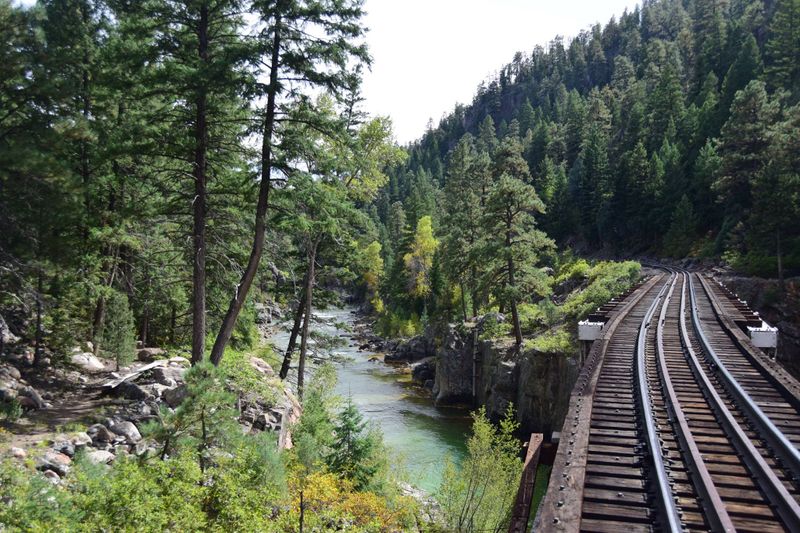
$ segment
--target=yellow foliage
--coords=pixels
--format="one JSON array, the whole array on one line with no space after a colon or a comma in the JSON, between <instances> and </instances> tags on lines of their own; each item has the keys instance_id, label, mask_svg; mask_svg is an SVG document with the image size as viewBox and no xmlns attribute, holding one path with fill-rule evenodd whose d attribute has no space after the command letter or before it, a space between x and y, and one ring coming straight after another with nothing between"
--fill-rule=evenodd
<instances>
[{"instance_id":1,"label":"yellow foliage","mask_svg":"<svg viewBox=\"0 0 800 533\"><path fill-rule=\"evenodd\" d=\"M303 489L304 521L309 530L314 530L315 525L334 527L334 523L351 531L385 533L405 530L404 526L413 515L414 501L402 496L391 508L385 497L371 492L356 492L351 483L330 472L318 471L303 477L296 471L290 476L291 508L289 513L283 517L283 522L290 531L299 523L300 507L300 490Z\"/></svg>"},{"instance_id":2,"label":"yellow foliage","mask_svg":"<svg viewBox=\"0 0 800 533\"><path fill-rule=\"evenodd\" d=\"M433 233L431 216L425 216L419 219L411 249L403 258L405 266L408 272L409 284L409 292L416 297L426 297L431 291L429 275L433 262L434 255L439 244Z\"/></svg>"}]
</instances>

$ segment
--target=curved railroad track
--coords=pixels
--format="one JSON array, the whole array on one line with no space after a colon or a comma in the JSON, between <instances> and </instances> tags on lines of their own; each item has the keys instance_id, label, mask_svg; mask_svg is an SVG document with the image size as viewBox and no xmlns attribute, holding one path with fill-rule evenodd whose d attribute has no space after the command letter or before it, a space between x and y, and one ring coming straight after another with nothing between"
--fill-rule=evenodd
<instances>
[{"instance_id":1,"label":"curved railroad track","mask_svg":"<svg viewBox=\"0 0 800 533\"><path fill-rule=\"evenodd\" d=\"M541 531L672 531L800 531L800 453L800 404L797 383L775 367L730 325L719 289L697 274L671 271L653 277L628 298L604 328L603 337L594 344L572 396L547 494L535 526Z\"/></svg>"}]
</instances>

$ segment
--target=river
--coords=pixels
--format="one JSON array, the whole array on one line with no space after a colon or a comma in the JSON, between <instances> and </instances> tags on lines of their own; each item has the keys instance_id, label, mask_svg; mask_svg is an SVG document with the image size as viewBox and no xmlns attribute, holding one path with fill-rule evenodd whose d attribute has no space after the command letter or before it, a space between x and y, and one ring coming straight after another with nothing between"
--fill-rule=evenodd
<instances>
[{"instance_id":1,"label":"river","mask_svg":"<svg viewBox=\"0 0 800 533\"><path fill-rule=\"evenodd\" d=\"M445 457L449 456L458 462L464 456L469 429L469 415L464 409L434 407L429 392L412 384L409 375L400 368L391 366L379 361L370 361L374 353L358 349L358 343L342 325L352 326L355 319L352 306L315 312L314 331L346 339L346 345L332 349L337 358L345 361L335 363L338 377L336 393L342 397L350 395L366 419L381 428L385 442L390 449L390 458L394 468L404 468L411 484L430 493L436 490L440 481ZM286 350L289 324L282 324L271 340L281 353Z\"/></svg>"}]
</instances>

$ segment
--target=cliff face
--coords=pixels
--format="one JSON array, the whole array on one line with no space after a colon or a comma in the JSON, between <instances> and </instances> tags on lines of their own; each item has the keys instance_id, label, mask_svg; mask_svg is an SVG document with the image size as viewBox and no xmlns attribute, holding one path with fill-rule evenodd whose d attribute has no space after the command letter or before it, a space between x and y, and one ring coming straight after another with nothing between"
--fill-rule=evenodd
<instances>
[{"instance_id":1,"label":"cliff face","mask_svg":"<svg viewBox=\"0 0 800 533\"><path fill-rule=\"evenodd\" d=\"M419 364L426 369L413 372L421 383L431 385L431 370L433 370L432 393L436 404L466 404L485 407L491 419L501 419L509 404L513 403L522 432L542 432L548 439L552 432L560 429L566 412L570 393L579 372L577 354L547 354L527 349L516 355L513 344L505 339L480 340L481 325L472 324L462 328L449 325L443 328L430 328L424 335L428 340L423 343L420 339L409 341L417 346L424 344L431 348L425 355L434 359ZM440 339L436 343L430 339Z\"/></svg>"}]
</instances>

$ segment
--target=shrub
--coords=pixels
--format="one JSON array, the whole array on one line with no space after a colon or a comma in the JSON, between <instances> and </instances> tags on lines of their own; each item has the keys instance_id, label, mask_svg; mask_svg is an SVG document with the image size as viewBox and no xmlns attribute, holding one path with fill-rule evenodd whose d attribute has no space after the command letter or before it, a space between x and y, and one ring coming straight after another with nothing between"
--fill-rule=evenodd
<instances>
[{"instance_id":1,"label":"shrub","mask_svg":"<svg viewBox=\"0 0 800 533\"><path fill-rule=\"evenodd\" d=\"M220 362L219 368L221 377L239 394L252 393L261 397L264 401L273 405L278 402L278 391L284 386L282 381L276 378L268 379L251 365L250 358L255 355L263 359L275 367L279 360L272 347L265 347L256 353L227 348L223 357Z\"/></svg>"},{"instance_id":2,"label":"shrub","mask_svg":"<svg viewBox=\"0 0 800 533\"><path fill-rule=\"evenodd\" d=\"M638 263L630 261L624 262L599 262L590 268L588 273L589 285L581 291L570 294L563 306L564 313L568 318L575 319L583 318L596 308L627 289L639 280L641 267Z\"/></svg>"},{"instance_id":3,"label":"shrub","mask_svg":"<svg viewBox=\"0 0 800 533\"><path fill-rule=\"evenodd\" d=\"M516 494L522 469L522 463L519 457L520 443L513 435L519 425L514 420L513 409L510 405L498 428L493 426L486 417L484 407L473 414L473 432L468 442L468 453L459 468L452 460L447 459L441 484L438 491L437 500L441 507L443 526L447 532L462 533L477 531L498 531L506 529Z\"/></svg>"},{"instance_id":4,"label":"shrub","mask_svg":"<svg viewBox=\"0 0 800 533\"><path fill-rule=\"evenodd\" d=\"M560 329L556 331L549 331L530 340L525 343L525 349L532 349L542 353L553 354L568 354L573 352L574 348L570 334L564 329Z\"/></svg>"},{"instance_id":5,"label":"shrub","mask_svg":"<svg viewBox=\"0 0 800 533\"><path fill-rule=\"evenodd\" d=\"M133 361L135 353L135 330L133 313L130 309L126 295L114 290L106 298L106 310L100 337L100 347L103 353L116 360L117 369Z\"/></svg>"},{"instance_id":6,"label":"shrub","mask_svg":"<svg viewBox=\"0 0 800 533\"><path fill-rule=\"evenodd\" d=\"M483 322L483 326L480 337L481 340L490 340L509 335L511 331L511 325L509 321L502 322L498 321L497 316L493 313L491 313L486 315Z\"/></svg>"},{"instance_id":7,"label":"shrub","mask_svg":"<svg viewBox=\"0 0 800 533\"><path fill-rule=\"evenodd\" d=\"M259 333L256 324L256 311L253 305L248 302L243 308L235 324L234 330L231 335L230 346L237 350L245 350L252 349L257 343L259 339Z\"/></svg>"}]
</instances>

